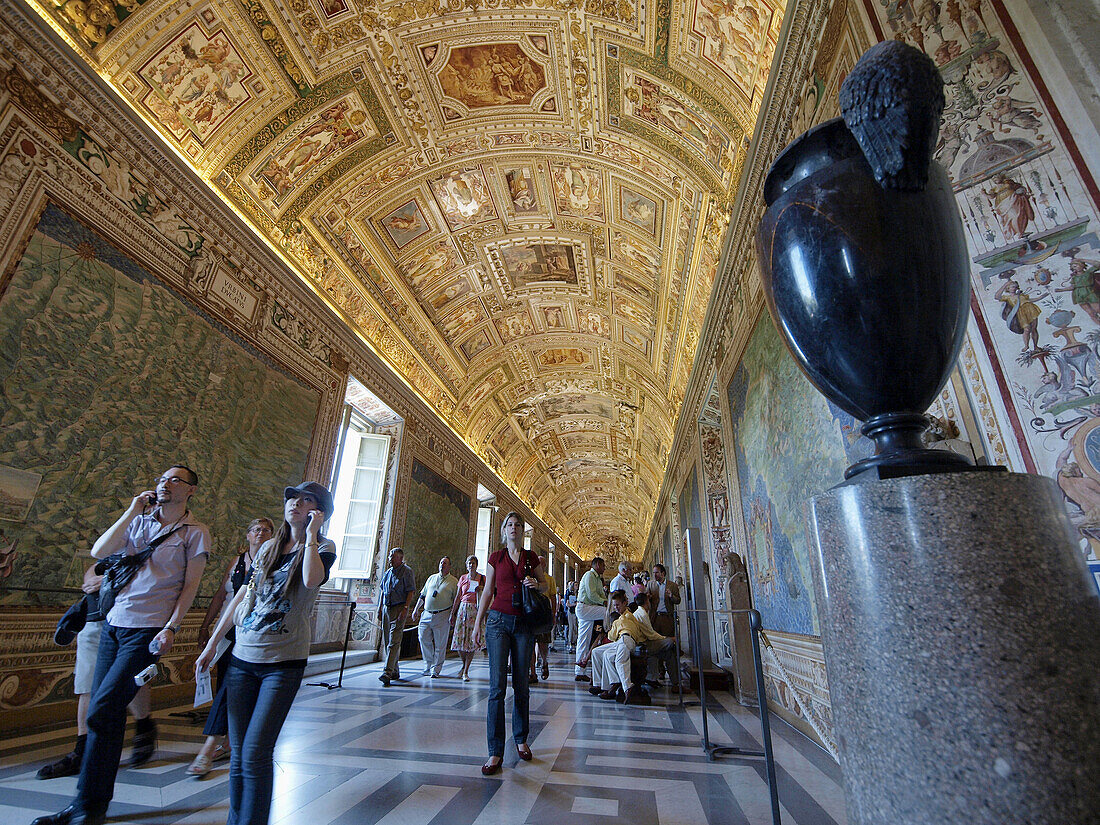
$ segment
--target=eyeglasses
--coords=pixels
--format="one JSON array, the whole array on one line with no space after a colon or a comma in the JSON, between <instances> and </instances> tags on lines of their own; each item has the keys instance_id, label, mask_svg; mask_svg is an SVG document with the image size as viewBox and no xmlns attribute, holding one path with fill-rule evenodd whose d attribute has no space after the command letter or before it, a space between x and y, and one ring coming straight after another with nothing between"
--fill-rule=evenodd
<instances>
[{"instance_id":1,"label":"eyeglasses","mask_svg":"<svg viewBox=\"0 0 1100 825\"><path fill-rule=\"evenodd\" d=\"M162 483L168 485L188 484L190 486L194 486L184 478L178 476L174 477L160 477L156 483L158 484Z\"/></svg>"}]
</instances>

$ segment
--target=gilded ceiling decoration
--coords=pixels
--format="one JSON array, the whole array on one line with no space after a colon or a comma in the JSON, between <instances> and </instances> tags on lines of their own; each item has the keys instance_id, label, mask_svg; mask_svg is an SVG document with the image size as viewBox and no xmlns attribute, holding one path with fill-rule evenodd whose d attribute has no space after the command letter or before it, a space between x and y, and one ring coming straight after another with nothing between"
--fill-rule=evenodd
<instances>
[{"instance_id":1,"label":"gilded ceiling decoration","mask_svg":"<svg viewBox=\"0 0 1100 825\"><path fill-rule=\"evenodd\" d=\"M783 0L127 0L34 0L39 10L200 175L294 265L532 508L581 554L607 549L640 557L694 356L737 184L781 25Z\"/></svg>"}]
</instances>

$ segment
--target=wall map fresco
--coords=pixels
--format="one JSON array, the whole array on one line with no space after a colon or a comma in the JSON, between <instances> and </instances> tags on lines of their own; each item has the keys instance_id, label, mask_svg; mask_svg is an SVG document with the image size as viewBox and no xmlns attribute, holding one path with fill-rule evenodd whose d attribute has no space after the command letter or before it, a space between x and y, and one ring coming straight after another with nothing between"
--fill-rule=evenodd
<instances>
[{"instance_id":1,"label":"wall map fresco","mask_svg":"<svg viewBox=\"0 0 1100 825\"><path fill-rule=\"evenodd\" d=\"M34 553L21 553L0 594L2 603L61 603L72 598L38 591L79 585L92 543L133 495L173 461L193 465L202 479L193 510L211 528L215 546L201 592L208 595L219 585L229 558L238 551L247 522L258 515L279 516L282 486L301 480L321 397L212 322L88 227L51 205L44 212L0 300L0 338L7 342L0 364L0 388L7 402L0 418L0 463L43 476L25 524L5 523L5 532ZM74 494L83 504L73 508Z\"/></svg>"}]
</instances>

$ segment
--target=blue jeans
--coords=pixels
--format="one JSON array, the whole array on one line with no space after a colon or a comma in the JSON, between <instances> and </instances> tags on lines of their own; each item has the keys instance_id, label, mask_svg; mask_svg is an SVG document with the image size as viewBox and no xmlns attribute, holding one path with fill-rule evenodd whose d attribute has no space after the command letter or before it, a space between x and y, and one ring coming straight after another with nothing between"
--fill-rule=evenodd
<instances>
[{"instance_id":1,"label":"blue jeans","mask_svg":"<svg viewBox=\"0 0 1100 825\"><path fill-rule=\"evenodd\" d=\"M268 825L273 783L273 751L280 732L302 680L305 668L255 668L242 666L232 659L226 678L226 693L228 700L229 741L231 746L229 815L226 825Z\"/></svg>"},{"instance_id":2,"label":"blue jeans","mask_svg":"<svg viewBox=\"0 0 1100 825\"><path fill-rule=\"evenodd\" d=\"M77 787L76 809L94 815L105 814L111 801L124 743L127 705L132 701L139 689L133 678L157 658L149 652L148 645L162 628L122 628L103 622L87 720L88 736Z\"/></svg>"},{"instance_id":3,"label":"blue jeans","mask_svg":"<svg viewBox=\"0 0 1100 825\"><path fill-rule=\"evenodd\" d=\"M512 718L512 733L516 745L526 743L529 732L529 668L535 639L522 618L491 609L487 623L486 642L489 659L490 688L487 709L487 735L489 755L502 757L504 749L504 717L508 662L511 657L512 680L514 704Z\"/></svg>"}]
</instances>

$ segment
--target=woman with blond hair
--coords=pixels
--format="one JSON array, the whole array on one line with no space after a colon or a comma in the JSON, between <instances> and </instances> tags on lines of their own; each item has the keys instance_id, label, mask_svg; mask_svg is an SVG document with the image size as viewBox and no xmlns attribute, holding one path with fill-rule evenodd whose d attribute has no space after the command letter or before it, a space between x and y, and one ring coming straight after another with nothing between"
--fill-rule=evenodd
<instances>
[{"instance_id":1,"label":"woman with blond hair","mask_svg":"<svg viewBox=\"0 0 1100 825\"><path fill-rule=\"evenodd\" d=\"M489 757L481 772L488 777L501 769L504 747L504 711L508 665L510 659L514 702L512 720L512 731L519 757L525 761L532 760L532 752L526 742L529 731L529 693L528 670L533 650L534 636L524 617L522 606L523 587L533 587L544 593L547 587L537 554L523 548L524 521L517 512L509 512L501 525L502 548L490 555L475 625L475 642L480 644L484 635L489 656L490 686L487 710L487 734ZM487 613L488 619L483 632L481 622Z\"/></svg>"},{"instance_id":2,"label":"woman with blond hair","mask_svg":"<svg viewBox=\"0 0 1100 825\"><path fill-rule=\"evenodd\" d=\"M330 491L316 482L307 482L284 490L284 521L273 539L261 545L248 586L238 592L196 662L196 672L206 670L214 659L218 643L232 623L236 628L236 639L226 679L229 702L229 735L231 747L229 825L268 825L273 785L273 750L302 679L311 641L310 611L336 557L334 543L320 535L321 524L334 512Z\"/></svg>"}]
</instances>

